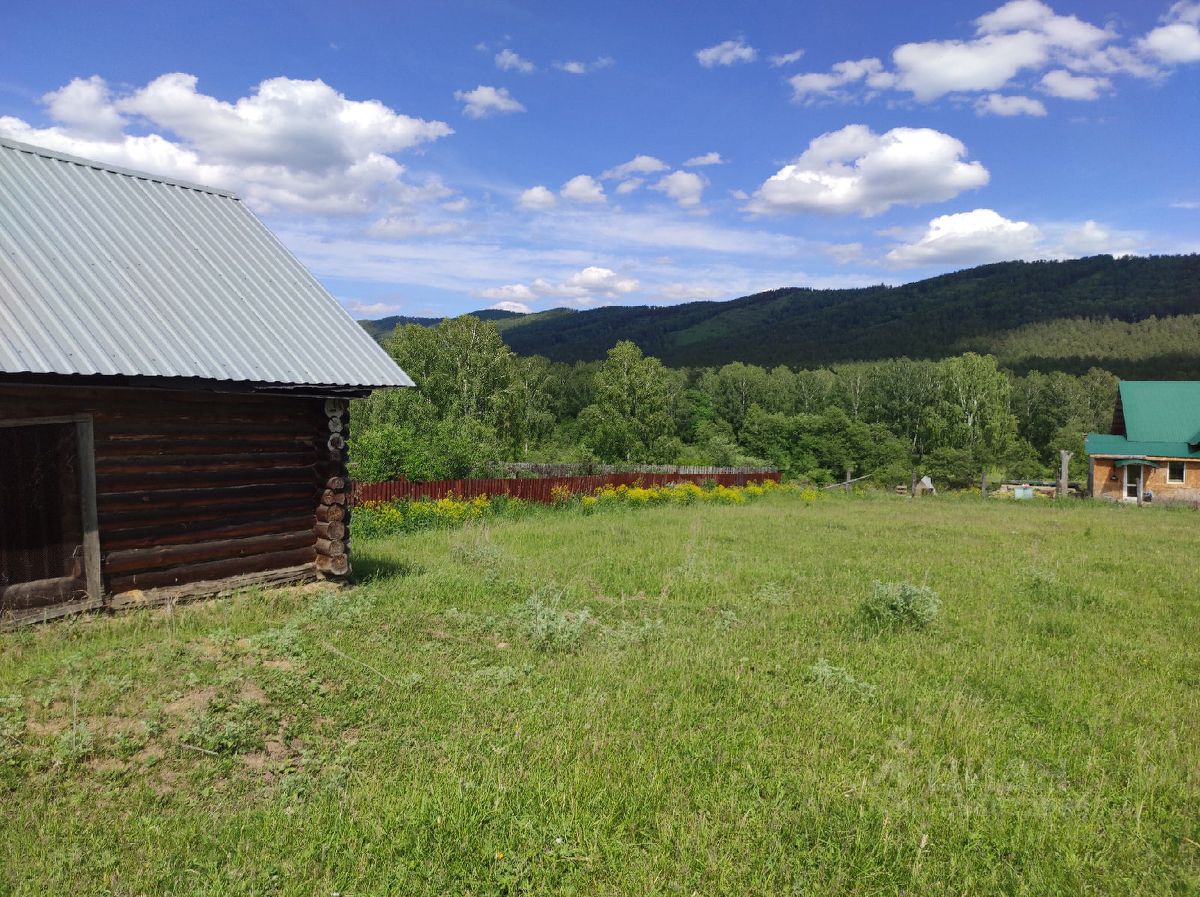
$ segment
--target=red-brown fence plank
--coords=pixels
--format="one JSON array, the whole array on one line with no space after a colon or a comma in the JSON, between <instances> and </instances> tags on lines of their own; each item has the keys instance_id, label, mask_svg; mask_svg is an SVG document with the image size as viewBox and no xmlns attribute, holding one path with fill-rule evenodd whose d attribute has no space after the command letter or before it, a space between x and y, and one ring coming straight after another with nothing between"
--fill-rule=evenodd
<instances>
[{"instance_id":1,"label":"red-brown fence plank","mask_svg":"<svg viewBox=\"0 0 1200 897\"><path fill-rule=\"evenodd\" d=\"M605 485L660 486L684 482L713 482L726 486L743 486L750 482L781 481L778 471L727 471L707 473L649 473L627 472L585 476L558 476L534 478L513 478L416 482L401 480L373 483L354 483L353 502L425 499L435 500L452 495L469 500L482 495L492 496L505 495L523 500L551 503L555 488L564 487L572 494L590 493Z\"/></svg>"}]
</instances>

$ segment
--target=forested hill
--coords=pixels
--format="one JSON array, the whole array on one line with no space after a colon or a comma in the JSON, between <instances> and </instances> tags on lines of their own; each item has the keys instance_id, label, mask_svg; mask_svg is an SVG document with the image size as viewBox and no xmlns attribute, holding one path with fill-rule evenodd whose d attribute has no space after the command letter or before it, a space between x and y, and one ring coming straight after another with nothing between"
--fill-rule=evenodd
<instances>
[{"instance_id":1,"label":"forested hill","mask_svg":"<svg viewBox=\"0 0 1200 897\"><path fill-rule=\"evenodd\" d=\"M1013 369L1085 370L1095 364L1126 376L1200 377L1200 318L1174 316L1200 315L1200 255L1120 258L1105 256L1058 262L1008 262L982 266L896 287L880 286L846 290L779 289L726 302L698 302L666 307L607 307L588 311L505 318L501 327L504 339L516 352L566 362L600 359L618 340L631 340L670 366L713 366L733 361L810 368L841 362L895 357L940 358L970 350L993 353Z\"/></svg>"},{"instance_id":2,"label":"forested hill","mask_svg":"<svg viewBox=\"0 0 1200 897\"><path fill-rule=\"evenodd\" d=\"M435 326L443 319L435 317L415 317L396 315L374 320L360 320L360 324L375 340L380 340L390 334L398 326L406 324L415 324L423 326ZM499 324L508 319L520 319L528 316L515 312L496 309L484 309L472 313L473 316L486 320L494 320Z\"/></svg>"}]
</instances>

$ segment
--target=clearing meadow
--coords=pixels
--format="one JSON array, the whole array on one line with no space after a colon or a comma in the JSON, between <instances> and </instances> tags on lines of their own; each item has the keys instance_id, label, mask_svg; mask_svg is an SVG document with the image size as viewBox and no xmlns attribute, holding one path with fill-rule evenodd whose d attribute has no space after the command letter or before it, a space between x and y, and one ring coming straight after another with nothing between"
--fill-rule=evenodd
<instances>
[{"instance_id":1,"label":"clearing meadow","mask_svg":"<svg viewBox=\"0 0 1200 897\"><path fill-rule=\"evenodd\" d=\"M551 511L357 543L357 587L257 592L164 610L85 618L0 634L0 890L13 895L477 895L1190 894L1200 890L1200 518L1195 511L1093 504L779 493L741 505L699 504L586 512ZM868 618L863 612L880 583L912 583L926 616Z\"/></svg>"}]
</instances>

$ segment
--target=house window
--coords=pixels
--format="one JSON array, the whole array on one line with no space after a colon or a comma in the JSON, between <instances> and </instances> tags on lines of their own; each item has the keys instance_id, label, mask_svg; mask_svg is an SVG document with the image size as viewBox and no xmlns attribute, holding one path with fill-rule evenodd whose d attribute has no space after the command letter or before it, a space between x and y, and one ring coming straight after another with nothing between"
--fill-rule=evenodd
<instances>
[{"instance_id":1,"label":"house window","mask_svg":"<svg viewBox=\"0 0 1200 897\"><path fill-rule=\"evenodd\" d=\"M1183 461L1168 461L1167 483L1182 484L1185 480L1185 465Z\"/></svg>"}]
</instances>

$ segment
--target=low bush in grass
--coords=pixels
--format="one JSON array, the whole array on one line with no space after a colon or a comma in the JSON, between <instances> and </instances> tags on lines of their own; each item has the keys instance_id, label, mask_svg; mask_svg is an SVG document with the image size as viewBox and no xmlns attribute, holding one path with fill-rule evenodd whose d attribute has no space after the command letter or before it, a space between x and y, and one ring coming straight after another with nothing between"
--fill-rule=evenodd
<instances>
[{"instance_id":1,"label":"low bush in grass","mask_svg":"<svg viewBox=\"0 0 1200 897\"><path fill-rule=\"evenodd\" d=\"M897 628L907 628L924 629L934 621L940 611L940 599L937 593L928 587L905 582L889 583L874 581L870 593L861 605L861 613L866 622L880 629Z\"/></svg>"},{"instance_id":2,"label":"low bush in grass","mask_svg":"<svg viewBox=\"0 0 1200 897\"><path fill-rule=\"evenodd\" d=\"M526 601L511 608L508 617L515 627L536 650L546 652L570 652L577 649L587 628L594 620L588 609L568 610L561 607L561 595L552 590L532 594Z\"/></svg>"}]
</instances>

